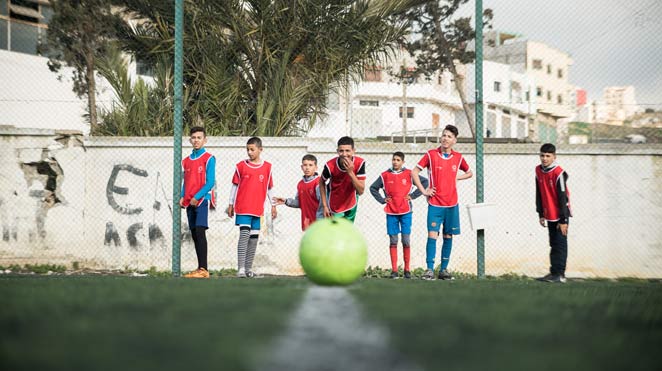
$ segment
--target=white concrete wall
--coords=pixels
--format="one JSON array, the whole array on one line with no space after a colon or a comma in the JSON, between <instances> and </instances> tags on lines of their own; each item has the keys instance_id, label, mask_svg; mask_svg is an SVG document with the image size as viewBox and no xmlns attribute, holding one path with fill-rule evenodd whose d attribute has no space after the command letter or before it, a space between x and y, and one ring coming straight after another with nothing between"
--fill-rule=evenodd
<instances>
[{"instance_id":1,"label":"white concrete wall","mask_svg":"<svg viewBox=\"0 0 662 371\"><path fill-rule=\"evenodd\" d=\"M79 131L85 133L89 133L89 125L85 119L87 100L78 98L72 90L73 84L71 80L73 68L63 67L59 73L51 72L47 66L48 58L3 50L0 50L0 126L13 126L19 128L30 128ZM97 77L97 104L99 108L108 107L114 99L114 94L105 79ZM62 75L62 79L57 78Z\"/></svg>"},{"instance_id":2,"label":"white concrete wall","mask_svg":"<svg viewBox=\"0 0 662 371\"><path fill-rule=\"evenodd\" d=\"M71 264L74 260L85 266L103 268L150 268L169 269L171 265L172 140L168 138L87 138L63 136L43 131L0 132L0 230L0 265L31 263ZM662 277L662 231L659 227L662 211L662 148L653 145L610 146L569 146L560 149L559 160L570 175L569 185L574 213L570 228L568 276L615 276ZM533 169L538 162L538 144L513 146L487 145L485 161L485 200L498 204L497 225L486 231L486 268L488 274L516 273L532 275L543 274L548 266L547 231L538 225L535 211ZM259 273L299 274L298 245L301 234L298 210L280 206L277 220L266 217L255 264ZM317 155L321 163L334 156L336 139L264 138L264 158L274 164L275 194L291 197L300 176L300 158L308 152ZM369 241L369 265L389 267L388 241L383 210L366 191L360 199L356 225ZM235 267L238 230L222 211L213 211L208 235L210 269ZM367 159L368 185L390 164L391 152L404 150L408 166L413 166L432 144L396 145L389 143L357 142L357 152ZM218 157L217 172L219 203L223 208L227 203L233 164L245 157L245 138L222 138L212 137L207 148ZM461 206L462 235L455 239L450 269L468 272L476 271L475 232L470 230L466 208ZM422 198L414 201L414 226L412 236L412 260L414 268L424 266L426 204ZM182 269L195 268L195 253L189 237L185 235L182 250ZM475 179L459 182L460 203L465 204L475 201ZM472 145L458 145L473 168L475 161Z\"/></svg>"}]
</instances>

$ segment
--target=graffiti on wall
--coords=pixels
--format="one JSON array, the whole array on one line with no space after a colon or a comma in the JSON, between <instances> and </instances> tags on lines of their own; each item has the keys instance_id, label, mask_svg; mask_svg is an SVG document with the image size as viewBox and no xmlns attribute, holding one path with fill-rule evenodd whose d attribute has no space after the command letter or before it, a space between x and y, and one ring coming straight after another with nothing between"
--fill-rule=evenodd
<instances>
[{"instance_id":1,"label":"graffiti on wall","mask_svg":"<svg viewBox=\"0 0 662 371\"><path fill-rule=\"evenodd\" d=\"M122 246L123 239L120 235L125 235L125 240L129 247L135 250L140 250L144 247L139 236L146 232L150 247L156 247L165 248L166 242L164 233L158 224L155 216L162 208L164 202L170 211L170 219L172 215L171 201L167 198L164 185L157 170L154 185L154 191L152 197L142 197L146 192L138 185L140 181L149 177L148 171L130 164L114 164L106 185L106 196L107 204L120 216L142 219L131 224L125 230L120 232L112 220L105 223L104 245ZM133 192L140 192L141 206L133 205L125 201L130 194L130 190L132 183L134 187ZM190 240L191 236L187 226L182 225L182 241ZM152 221L146 221L149 216L143 205L151 201ZM124 178L123 182L118 178Z\"/></svg>"},{"instance_id":2,"label":"graffiti on wall","mask_svg":"<svg viewBox=\"0 0 662 371\"><path fill-rule=\"evenodd\" d=\"M41 152L41 160L17 162L25 182L19 181L10 182L8 177L4 179L2 192L0 192L0 222L2 229L2 241L7 242L18 242L21 238L22 230L30 243L44 243L47 233L45 225L47 220L49 210L65 201L61 193L61 187L64 177L64 172L57 160L45 147Z\"/></svg>"}]
</instances>

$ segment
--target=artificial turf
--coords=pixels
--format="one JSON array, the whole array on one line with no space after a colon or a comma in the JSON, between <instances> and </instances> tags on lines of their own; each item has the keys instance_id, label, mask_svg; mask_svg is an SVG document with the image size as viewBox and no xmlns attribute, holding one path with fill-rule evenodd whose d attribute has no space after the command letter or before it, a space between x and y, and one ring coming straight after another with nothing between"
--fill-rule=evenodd
<instances>
[{"instance_id":1,"label":"artificial turf","mask_svg":"<svg viewBox=\"0 0 662 371\"><path fill-rule=\"evenodd\" d=\"M351 289L353 294L375 321L389 327L392 345L425 370L649 370L659 369L662 364L660 349L662 342L662 283L652 282L576 281L565 284L553 284L527 280L472 280L395 282L391 280L367 280Z\"/></svg>"},{"instance_id":2,"label":"artificial turf","mask_svg":"<svg viewBox=\"0 0 662 371\"><path fill-rule=\"evenodd\" d=\"M203 369L246 370L255 368L255 360L268 351L278 336L282 336L303 295L312 284L303 278L215 279L198 281L181 279L79 276L1 276L0 284L0 370L138 370ZM591 281L549 284L526 280L465 280L441 281L362 279L347 289L357 302L363 318L386 329L392 349L422 370L553 370L657 369L662 362L659 347L662 342L662 283ZM293 363L300 355L292 354ZM313 342L309 346L325 346Z\"/></svg>"}]
</instances>

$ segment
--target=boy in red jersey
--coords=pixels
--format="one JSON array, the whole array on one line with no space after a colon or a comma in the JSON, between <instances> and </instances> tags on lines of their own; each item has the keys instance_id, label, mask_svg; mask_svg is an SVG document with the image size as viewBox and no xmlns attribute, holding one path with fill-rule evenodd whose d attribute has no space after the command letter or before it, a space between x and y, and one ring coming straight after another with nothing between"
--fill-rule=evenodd
<instances>
[{"instance_id":1,"label":"boy in red jersey","mask_svg":"<svg viewBox=\"0 0 662 371\"><path fill-rule=\"evenodd\" d=\"M323 211L324 217L343 217L352 222L355 220L359 195L363 194L365 187L366 172L365 171L365 161L361 158L355 155L354 142L351 137L346 136L340 138L337 143L337 150L338 156L328 161L325 165L322 174L319 178L320 199L323 205Z\"/></svg>"},{"instance_id":2,"label":"boy in red jersey","mask_svg":"<svg viewBox=\"0 0 662 371\"><path fill-rule=\"evenodd\" d=\"M453 279L447 269L452 248L452 235L460 235L460 224L458 200L456 181L471 178L472 174L466 161L460 153L452 150L453 145L457 142L458 130L454 125L447 125L442 132L440 147L428 151L421 159L412 173L412 180L418 189L428 197L428 211L427 220L428 238L426 246L426 261L427 269L422 278L428 280L434 279L434 262L436 251L436 243L441 225L443 225L443 238L441 266L438 278L444 280ZM424 168L428 169L430 188L423 187L418 177L419 172ZM458 170L462 170L464 174L458 176Z\"/></svg>"},{"instance_id":3,"label":"boy in red jersey","mask_svg":"<svg viewBox=\"0 0 662 371\"><path fill-rule=\"evenodd\" d=\"M301 227L304 231L314 222L318 219L323 218L322 204L320 202L320 198L319 183L317 171L317 158L313 155L307 154L302 157L301 168L303 172L303 179L299 181L297 188L297 192L294 198L274 197L276 205L284 205L295 208L301 208Z\"/></svg>"},{"instance_id":4,"label":"boy in red jersey","mask_svg":"<svg viewBox=\"0 0 662 371\"><path fill-rule=\"evenodd\" d=\"M240 232L238 243L238 271L237 276L241 278L250 278L254 277L252 266L256 251L260 229L260 219L264 212L265 199L272 200L271 191L273 184L271 163L261 160L261 153L263 149L261 138L253 137L247 141L246 149L249 158L236 164L235 171L232 181L232 186L227 214L232 217L236 214L235 224L239 226ZM277 216L276 206L272 204L271 210L272 218Z\"/></svg>"},{"instance_id":5,"label":"boy in red jersey","mask_svg":"<svg viewBox=\"0 0 662 371\"><path fill-rule=\"evenodd\" d=\"M398 279L397 254L398 234L402 233L402 239L404 266L404 278L411 279L410 266L410 239L412 219L412 205L411 200L419 197L422 193L412 186L412 171L403 167L405 154L399 151L392 154L392 167L382 173L373 183L370 187L370 192L378 202L385 205L384 209L386 213L387 231L390 241L390 254L392 266L391 279ZM426 178L420 177L420 181L425 188L429 185ZM380 194L379 189L383 189L384 197Z\"/></svg>"},{"instance_id":6,"label":"boy in red jersey","mask_svg":"<svg viewBox=\"0 0 662 371\"><path fill-rule=\"evenodd\" d=\"M190 129L190 142L193 147L192 154L182 160L183 182L179 206L186 208L188 223L195 248L198 262L198 269L185 275L186 278L209 278L207 262L207 246L206 231L208 227L208 214L210 206L214 206L215 201L213 191L215 183L215 157L205 150L204 146L207 141L205 129L197 126Z\"/></svg>"},{"instance_id":7,"label":"boy in red jersey","mask_svg":"<svg viewBox=\"0 0 662 371\"><path fill-rule=\"evenodd\" d=\"M547 143L540 147L540 157L541 165L535 167L536 181L536 208L539 218L539 223L543 228L547 225L549 233L550 255L550 273L537 280L548 282L562 283L566 282L565 273L567 257L567 242L568 222L571 215L569 191L566 185L568 175L556 162L556 149L553 144Z\"/></svg>"}]
</instances>

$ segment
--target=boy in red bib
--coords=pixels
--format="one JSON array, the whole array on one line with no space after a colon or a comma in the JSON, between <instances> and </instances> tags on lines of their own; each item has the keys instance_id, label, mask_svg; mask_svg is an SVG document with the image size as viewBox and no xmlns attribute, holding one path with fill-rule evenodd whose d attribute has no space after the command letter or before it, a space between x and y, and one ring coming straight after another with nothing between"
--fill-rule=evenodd
<instances>
[{"instance_id":1,"label":"boy in red bib","mask_svg":"<svg viewBox=\"0 0 662 371\"><path fill-rule=\"evenodd\" d=\"M249 158L236 164L235 171L232 181L232 186L227 214L232 217L236 214L235 223L240 229L240 234L238 242L238 271L237 276L241 278L250 278L254 277L252 266L256 251L260 229L260 219L264 212L264 207L266 199L272 200L271 191L273 184L271 163L261 160L262 142L259 137L252 137L247 142L246 149ZM271 209L272 218L276 219L277 213L276 208L273 203Z\"/></svg>"},{"instance_id":2,"label":"boy in red bib","mask_svg":"<svg viewBox=\"0 0 662 371\"><path fill-rule=\"evenodd\" d=\"M284 205L295 208L301 208L301 228L304 231L315 221L324 217L320 198L319 183L317 171L317 158L313 155L307 154L302 157L301 168L303 172L303 179L299 181L297 188L297 192L294 198L274 197L275 205Z\"/></svg>"},{"instance_id":3,"label":"boy in red bib","mask_svg":"<svg viewBox=\"0 0 662 371\"><path fill-rule=\"evenodd\" d=\"M402 239L404 266L404 278L411 279L410 266L410 239L412 219L412 200L423 194L412 185L412 171L403 167L405 154L398 151L392 155L392 167L382 173L373 183L370 187L370 192L378 202L385 205L384 209L386 213L387 231L390 241L390 253L392 268L391 279L398 279L397 256L398 234L402 234ZM420 177L420 181L425 188L429 185L426 178ZM380 195L380 188L385 196Z\"/></svg>"},{"instance_id":4,"label":"boy in red bib","mask_svg":"<svg viewBox=\"0 0 662 371\"><path fill-rule=\"evenodd\" d=\"M183 182L181 196L179 204L186 209L189 227L195 248L198 262L198 269L185 275L186 278L209 278L207 262L207 246L206 231L208 227L208 212L210 207L214 207L215 203L213 190L215 183L215 157L204 149L207 139L204 127L191 127L190 132L190 142L193 147L192 154L182 160Z\"/></svg>"},{"instance_id":5,"label":"boy in red bib","mask_svg":"<svg viewBox=\"0 0 662 371\"><path fill-rule=\"evenodd\" d=\"M454 125L447 125L442 132L440 147L428 151L421 159L412 173L412 180L419 190L428 197L428 213L427 220L428 238L426 246L426 260L427 268L422 278L428 280L434 279L434 262L436 251L436 243L441 226L443 225L443 238L441 266L438 277L441 281L453 279L447 269L452 248L452 236L460 234L460 224L458 198L456 183L460 180L471 178L472 174L467 163L461 153L455 151L451 148L457 142L458 130ZM429 188L424 188L418 178L419 173L424 168L428 168L429 180ZM465 174L458 175L460 169Z\"/></svg>"},{"instance_id":6,"label":"boy in red bib","mask_svg":"<svg viewBox=\"0 0 662 371\"><path fill-rule=\"evenodd\" d=\"M538 279L540 281L560 283L566 282L565 273L567 257L567 243L568 221L571 216L570 201L570 193L566 185L568 175L556 162L556 149L553 144L548 143L541 145L540 154L541 165L535 167L536 181L536 208L541 226L545 227L547 222L549 235L550 253L550 260L551 264L549 274Z\"/></svg>"},{"instance_id":7,"label":"boy in red bib","mask_svg":"<svg viewBox=\"0 0 662 371\"><path fill-rule=\"evenodd\" d=\"M323 205L323 211L324 217L330 217L332 216L345 218L353 223L355 219L357 210L358 198L364 192L366 175L365 162L362 158L355 156L354 142L351 137L346 136L340 138L337 143L337 150L338 156L328 161L325 165L322 174L319 179L320 199Z\"/></svg>"}]
</instances>

